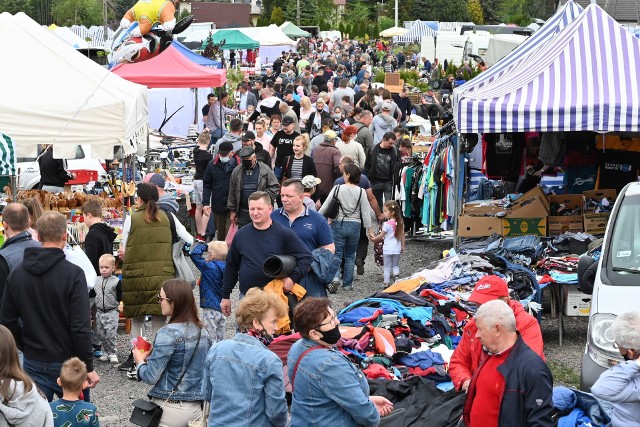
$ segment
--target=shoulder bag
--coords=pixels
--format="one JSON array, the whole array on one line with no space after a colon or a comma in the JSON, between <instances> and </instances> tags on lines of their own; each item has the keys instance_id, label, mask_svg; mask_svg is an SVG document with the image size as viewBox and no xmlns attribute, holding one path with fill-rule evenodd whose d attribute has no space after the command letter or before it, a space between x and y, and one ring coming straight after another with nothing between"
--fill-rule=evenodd
<instances>
[{"instance_id":1,"label":"shoulder bag","mask_svg":"<svg viewBox=\"0 0 640 427\"><path fill-rule=\"evenodd\" d=\"M341 205L338 197L340 185L335 185L333 196L327 207L325 211L324 216L331 219L335 219L339 212Z\"/></svg>"},{"instance_id":2,"label":"shoulder bag","mask_svg":"<svg viewBox=\"0 0 640 427\"><path fill-rule=\"evenodd\" d=\"M157 427L162 417L163 409L160 405L145 399L137 399L132 404L134 408L129 420L132 423L141 427ZM198 349L202 330L200 327L196 346L187 365L172 390L170 394L165 401L165 403L170 399L177 389L192 361L194 356Z\"/></svg>"},{"instance_id":3,"label":"shoulder bag","mask_svg":"<svg viewBox=\"0 0 640 427\"><path fill-rule=\"evenodd\" d=\"M172 238L172 255L175 271L175 277L184 280L190 284L192 289L195 288L196 280L195 276L186 259L183 250L185 242L177 236L176 227L174 220L173 214L169 212L165 212L169 220Z\"/></svg>"},{"instance_id":4,"label":"shoulder bag","mask_svg":"<svg viewBox=\"0 0 640 427\"><path fill-rule=\"evenodd\" d=\"M295 378L298 368L298 367L301 361L306 355L312 351L325 348L325 347L320 345L316 345L316 346L311 347L304 351L300 356L296 362L292 375L290 383L291 385L292 393L293 395Z\"/></svg>"}]
</instances>

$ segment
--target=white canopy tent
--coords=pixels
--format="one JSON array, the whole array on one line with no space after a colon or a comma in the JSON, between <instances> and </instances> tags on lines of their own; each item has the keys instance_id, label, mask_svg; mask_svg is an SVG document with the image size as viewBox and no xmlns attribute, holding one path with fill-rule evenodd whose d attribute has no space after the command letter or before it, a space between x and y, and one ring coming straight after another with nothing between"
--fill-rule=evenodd
<instances>
[{"instance_id":1,"label":"white canopy tent","mask_svg":"<svg viewBox=\"0 0 640 427\"><path fill-rule=\"evenodd\" d=\"M135 153L138 143L146 141L148 115L147 110L147 88L127 81L112 73L81 54L23 13L12 15L7 12L0 14L0 55L3 59L0 66L0 129L15 141L18 157L35 157L38 144L54 144L54 156L60 158L74 157L76 145L85 144L92 146L92 155L99 158L112 158L114 146L122 146L126 154Z\"/></svg>"},{"instance_id":2,"label":"white canopy tent","mask_svg":"<svg viewBox=\"0 0 640 427\"><path fill-rule=\"evenodd\" d=\"M60 27L54 24L47 27L43 26L66 43L75 49L87 49L90 47L88 42L77 35L73 32L67 27Z\"/></svg>"}]
</instances>

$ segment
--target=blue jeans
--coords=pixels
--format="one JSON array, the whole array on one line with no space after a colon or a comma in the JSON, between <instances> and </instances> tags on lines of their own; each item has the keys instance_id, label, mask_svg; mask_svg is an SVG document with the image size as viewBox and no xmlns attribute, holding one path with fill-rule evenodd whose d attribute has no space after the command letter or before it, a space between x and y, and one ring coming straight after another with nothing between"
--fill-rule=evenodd
<instances>
[{"instance_id":1,"label":"blue jeans","mask_svg":"<svg viewBox=\"0 0 640 427\"><path fill-rule=\"evenodd\" d=\"M31 360L25 357L23 363L24 370L33 380L45 396L49 402L53 401L53 395L55 394L60 398L62 398L63 394L62 388L56 383L57 379L60 375L60 371L63 363L57 362L44 362ZM89 402L90 400L89 387L83 391L85 401Z\"/></svg>"},{"instance_id":2,"label":"blue jeans","mask_svg":"<svg viewBox=\"0 0 640 427\"><path fill-rule=\"evenodd\" d=\"M335 257L340 260L344 260L343 286L351 286L353 279L353 273L355 262L355 256L358 243L360 236L360 222L350 221L333 221L331 225L332 233L334 238L336 251L335 252ZM336 274L335 279L339 278L340 270Z\"/></svg>"}]
</instances>

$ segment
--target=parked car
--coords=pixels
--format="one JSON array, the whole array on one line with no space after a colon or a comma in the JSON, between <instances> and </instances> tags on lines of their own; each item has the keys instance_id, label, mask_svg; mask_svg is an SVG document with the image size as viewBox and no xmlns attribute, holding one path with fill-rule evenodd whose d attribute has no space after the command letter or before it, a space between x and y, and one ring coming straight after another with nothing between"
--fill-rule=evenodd
<instances>
[{"instance_id":1,"label":"parked car","mask_svg":"<svg viewBox=\"0 0 640 427\"><path fill-rule=\"evenodd\" d=\"M592 302L589 320L587 342L582 362L580 386L583 391L589 391L602 372L623 360L615 342L611 326L617 315L628 311L637 310L640 299L640 183L634 182L625 186L616 201L608 222L599 261L588 255L583 255L579 261L578 273L581 292L592 294Z\"/></svg>"},{"instance_id":2,"label":"parked car","mask_svg":"<svg viewBox=\"0 0 640 427\"><path fill-rule=\"evenodd\" d=\"M100 160L90 158L91 151L89 146L82 146L78 145L76 149L76 155L74 159L67 160L68 171L73 172L85 170L97 172L98 179L106 177L106 165ZM40 173L37 158L20 158L19 156L17 166L19 170L17 186L19 190L38 189L40 182ZM86 182L82 182L81 173L75 183L82 184L86 184Z\"/></svg>"}]
</instances>

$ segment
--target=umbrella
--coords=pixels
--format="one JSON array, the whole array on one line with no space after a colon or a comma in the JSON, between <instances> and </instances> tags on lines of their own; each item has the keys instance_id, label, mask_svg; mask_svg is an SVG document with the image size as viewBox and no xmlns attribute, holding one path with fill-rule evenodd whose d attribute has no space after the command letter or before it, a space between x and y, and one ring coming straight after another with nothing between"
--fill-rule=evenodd
<instances>
[{"instance_id":1,"label":"umbrella","mask_svg":"<svg viewBox=\"0 0 640 427\"><path fill-rule=\"evenodd\" d=\"M408 31L407 29L400 27L394 27L381 31L379 35L382 37L388 37L401 36L407 33Z\"/></svg>"}]
</instances>

